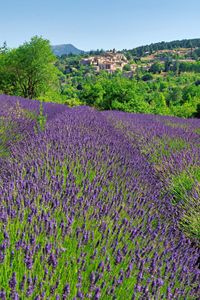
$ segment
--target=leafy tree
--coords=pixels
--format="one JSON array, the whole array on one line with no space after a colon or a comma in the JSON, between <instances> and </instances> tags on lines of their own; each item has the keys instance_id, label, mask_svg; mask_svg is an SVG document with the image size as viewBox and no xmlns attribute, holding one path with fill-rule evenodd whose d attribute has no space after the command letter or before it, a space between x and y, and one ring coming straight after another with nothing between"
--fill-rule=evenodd
<instances>
[{"instance_id":1,"label":"leafy tree","mask_svg":"<svg viewBox=\"0 0 200 300\"><path fill-rule=\"evenodd\" d=\"M130 64L126 64L125 66L124 64L123 70L126 71L131 71L131 65Z\"/></svg>"},{"instance_id":2,"label":"leafy tree","mask_svg":"<svg viewBox=\"0 0 200 300\"><path fill-rule=\"evenodd\" d=\"M199 57L200 59L200 48L198 48L194 50L192 54L192 56L196 61Z\"/></svg>"},{"instance_id":3,"label":"leafy tree","mask_svg":"<svg viewBox=\"0 0 200 300\"><path fill-rule=\"evenodd\" d=\"M200 102L198 105L197 103L197 106L196 110L193 114L194 117L200 118Z\"/></svg>"},{"instance_id":4,"label":"leafy tree","mask_svg":"<svg viewBox=\"0 0 200 300\"><path fill-rule=\"evenodd\" d=\"M154 97L153 97L154 99L151 104L151 112L155 114L166 115L170 114L170 111L166 104L166 102L165 97L163 93L160 93L156 92L155 94L154 92Z\"/></svg>"},{"instance_id":5,"label":"leafy tree","mask_svg":"<svg viewBox=\"0 0 200 300\"><path fill-rule=\"evenodd\" d=\"M6 41L4 42L2 47L0 47L0 54L5 54L8 50L7 44Z\"/></svg>"},{"instance_id":6,"label":"leafy tree","mask_svg":"<svg viewBox=\"0 0 200 300\"><path fill-rule=\"evenodd\" d=\"M166 62L165 60L164 71L167 72L171 69L172 61L171 57L167 57Z\"/></svg>"},{"instance_id":7,"label":"leafy tree","mask_svg":"<svg viewBox=\"0 0 200 300\"><path fill-rule=\"evenodd\" d=\"M153 78L152 74L148 73L147 73L143 75L141 79L144 81L148 81L153 79Z\"/></svg>"},{"instance_id":8,"label":"leafy tree","mask_svg":"<svg viewBox=\"0 0 200 300\"><path fill-rule=\"evenodd\" d=\"M151 72L155 74L157 73L161 73L161 72L163 69L162 63L161 65L159 62L155 62L154 65L153 63L149 70Z\"/></svg>"},{"instance_id":9,"label":"leafy tree","mask_svg":"<svg viewBox=\"0 0 200 300\"><path fill-rule=\"evenodd\" d=\"M192 104L194 103L189 102L185 102L183 105L179 106L172 106L171 108L171 112L172 110L173 114L179 117L183 117L188 118L194 115L197 110L197 107Z\"/></svg>"},{"instance_id":10,"label":"leafy tree","mask_svg":"<svg viewBox=\"0 0 200 300\"><path fill-rule=\"evenodd\" d=\"M88 84L88 83L83 86L83 90L81 92L81 100L87 104L88 105L92 105L100 107L102 106L104 90L100 82L98 83L92 84Z\"/></svg>"},{"instance_id":11,"label":"leafy tree","mask_svg":"<svg viewBox=\"0 0 200 300\"><path fill-rule=\"evenodd\" d=\"M200 80L196 80L195 83L196 86L200 86Z\"/></svg>"},{"instance_id":12,"label":"leafy tree","mask_svg":"<svg viewBox=\"0 0 200 300\"><path fill-rule=\"evenodd\" d=\"M177 60L176 60L172 67L172 71L174 71L176 75L180 74L180 62Z\"/></svg>"},{"instance_id":13,"label":"leafy tree","mask_svg":"<svg viewBox=\"0 0 200 300\"><path fill-rule=\"evenodd\" d=\"M182 101L182 91L179 87L175 87L171 89L170 89L168 94L167 101L168 105L170 102L171 104L177 106L178 104L179 106Z\"/></svg>"},{"instance_id":14,"label":"leafy tree","mask_svg":"<svg viewBox=\"0 0 200 300\"><path fill-rule=\"evenodd\" d=\"M37 98L43 95L50 90L58 90L59 86L58 81L58 69L54 65L55 59L56 59L52 52L49 41L44 39L40 37L34 36L30 42L26 42L21 46L16 49L7 52L1 57L0 62L0 80L1 84L0 89L5 92L29 98Z\"/></svg>"}]
</instances>

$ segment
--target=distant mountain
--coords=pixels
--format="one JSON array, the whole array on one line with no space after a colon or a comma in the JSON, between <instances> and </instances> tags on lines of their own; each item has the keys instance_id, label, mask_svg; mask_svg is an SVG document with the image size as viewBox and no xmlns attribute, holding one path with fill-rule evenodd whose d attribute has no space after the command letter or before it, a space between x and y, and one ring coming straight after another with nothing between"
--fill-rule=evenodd
<instances>
[{"instance_id":1,"label":"distant mountain","mask_svg":"<svg viewBox=\"0 0 200 300\"><path fill-rule=\"evenodd\" d=\"M76 54L77 55L85 53L83 50L78 49L74 46L71 44L61 44L63 45L58 45L52 46L52 50L55 55L58 56L73 54Z\"/></svg>"}]
</instances>

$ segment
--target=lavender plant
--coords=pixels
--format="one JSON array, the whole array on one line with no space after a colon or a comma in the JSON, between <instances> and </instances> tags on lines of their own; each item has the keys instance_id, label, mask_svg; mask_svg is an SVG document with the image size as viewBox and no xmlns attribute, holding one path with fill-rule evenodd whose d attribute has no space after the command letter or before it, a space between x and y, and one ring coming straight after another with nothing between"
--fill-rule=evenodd
<instances>
[{"instance_id":1,"label":"lavender plant","mask_svg":"<svg viewBox=\"0 0 200 300\"><path fill-rule=\"evenodd\" d=\"M40 128L38 129L44 131L45 130L45 126L46 124L47 118L44 114L44 109L41 101L40 105L39 114L37 117L37 127Z\"/></svg>"},{"instance_id":2,"label":"lavender plant","mask_svg":"<svg viewBox=\"0 0 200 300\"><path fill-rule=\"evenodd\" d=\"M114 112L98 112L91 108L81 107L70 109L64 106L50 103L44 103L44 114L48 115L44 131L34 132L35 120L22 117L16 119L19 125L18 130L22 138L17 142L9 143L10 156L1 160L0 189L0 299L157 299L198 299L199 295L200 267L199 263L200 251L198 245L179 228L180 220L183 216L184 210L180 211L179 206L172 204L172 195L168 190L171 183L171 174L175 175L183 171L186 166L198 165L199 150L196 129L199 125L198 121L184 121L188 127L187 132L183 128L167 126L165 117L139 115ZM1 116L6 116L9 109L17 100L23 109L39 113L39 102L4 96L0 96ZM151 154L159 148L158 139L167 135L170 141L174 137L183 139L186 146L176 149L170 146L167 150L170 154L164 152L157 156L157 161L151 161ZM193 196L197 197L192 189Z\"/></svg>"}]
</instances>

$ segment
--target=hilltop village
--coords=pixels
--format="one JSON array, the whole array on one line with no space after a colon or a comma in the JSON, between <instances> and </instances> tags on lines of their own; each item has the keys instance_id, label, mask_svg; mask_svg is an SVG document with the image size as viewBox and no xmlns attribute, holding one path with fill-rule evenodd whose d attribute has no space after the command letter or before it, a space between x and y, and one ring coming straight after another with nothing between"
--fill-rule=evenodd
<instances>
[{"instance_id":1,"label":"hilltop village","mask_svg":"<svg viewBox=\"0 0 200 300\"><path fill-rule=\"evenodd\" d=\"M175 61L182 62L195 62L195 60L189 57L191 50L189 49L162 50L156 51L152 54L146 52L144 56L139 59L140 63L135 61L130 62L124 54L116 51L115 49L105 52L100 55L94 55L87 57L82 58L80 61L80 65L85 66L92 66L94 71L98 73L102 70L106 71L109 73L113 73L117 70L126 71L125 75L130 76L134 74L139 66L143 68L144 71L149 71L154 63L158 62L163 66L170 55L171 59L171 62ZM124 67L128 65L129 67L127 71ZM188 58L183 57L187 56Z\"/></svg>"},{"instance_id":2,"label":"hilltop village","mask_svg":"<svg viewBox=\"0 0 200 300\"><path fill-rule=\"evenodd\" d=\"M80 61L81 65L85 65L83 66L89 65L93 66L95 71L98 72L101 70L105 70L111 73L116 71L117 69L122 70L123 70L123 67L128 64L128 61L124 54L119 53L114 49L111 51L106 52L101 55L93 56L85 58L84 58Z\"/></svg>"}]
</instances>

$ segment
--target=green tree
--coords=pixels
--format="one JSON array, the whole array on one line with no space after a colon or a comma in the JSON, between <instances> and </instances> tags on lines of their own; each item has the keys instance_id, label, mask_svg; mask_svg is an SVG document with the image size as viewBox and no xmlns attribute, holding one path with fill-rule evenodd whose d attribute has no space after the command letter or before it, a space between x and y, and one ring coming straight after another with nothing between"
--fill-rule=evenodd
<instances>
[{"instance_id":1,"label":"green tree","mask_svg":"<svg viewBox=\"0 0 200 300\"><path fill-rule=\"evenodd\" d=\"M162 70L163 72L163 68L162 64L158 63L160 62L156 62L153 64L152 65L149 70L151 72L155 74L157 73L161 73Z\"/></svg>"},{"instance_id":2,"label":"green tree","mask_svg":"<svg viewBox=\"0 0 200 300\"><path fill-rule=\"evenodd\" d=\"M8 50L7 44L6 41L4 42L2 47L0 47L0 54L3 54L7 52Z\"/></svg>"},{"instance_id":3,"label":"green tree","mask_svg":"<svg viewBox=\"0 0 200 300\"><path fill-rule=\"evenodd\" d=\"M130 64L126 64L125 66L124 64L123 71L131 71L131 65Z\"/></svg>"},{"instance_id":4,"label":"green tree","mask_svg":"<svg viewBox=\"0 0 200 300\"><path fill-rule=\"evenodd\" d=\"M176 60L172 67L172 71L178 76L180 72L180 62L177 60Z\"/></svg>"},{"instance_id":5,"label":"green tree","mask_svg":"<svg viewBox=\"0 0 200 300\"><path fill-rule=\"evenodd\" d=\"M94 84L90 83L86 83L83 87L83 89L80 93L81 100L84 102L88 105L94 105L94 106L102 108L102 106L104 90L100 82Z\"/></svg>"},{"instance_id":6,"label":"green tree","mask_svg":"<svg viewBox=\"0 0 200 300\"><path fill-rule=\"evenodd\" d=\"M176 87L175 87L169 90L167 98L167 104L169 105L170 103L175 106L180 105L182 102L182 98L183 94L182 93L182 88L181 90L178 86Z\"/></svg>"},{"instance_id":7,"label":"green tree","mask_svg":"<svg viewBox=\"0 0 200 300\"><path fill-rule=\"evenodd\" d=\"M170 56L168 56L165 61L164 70L166 72L170 71L172 63L172 60Z\"/></svg>"},{"instance_id":8,"label":"green tree","mask_svg":"<svg viewBox=\"0 0 200 300\"><path fill-rule=\"evenodd\" d=\"M156 114L167 115L171 112L170 111L166 104L166 102L164 94L160 92L161 93L155 92L153 95L153 100L151 104L151 109L152 113Z\"/></svg>"},{"instance_id":9,"label":"green tree","mask_svg":"<svg viewBox=\"0 0 200 300\"><path fill-rule=\"evenodd\" d=\"M147 73L143 75L141 79L144 81L148 81L153 79L153 78L152 74L148 73Z\"/></svg>"},{"instance_id":10,"label":"green tree","mask_svg":"<svg viewBox=\"0 0 200 300\"><path fill-rule=\"evenodd\" d=\"M58 76L58 69L54 65L56 58L53 54L50 45L49 41L44 39L41 37L34 36L30 42L26 42L21 46L16 49L11 50L0 56L0 80L1 84L0 89L7 93L18 95L29 98L38 98L43 95L50 90L54 90L54 91L59 89Z\"/></svg>"}]
</instances>

